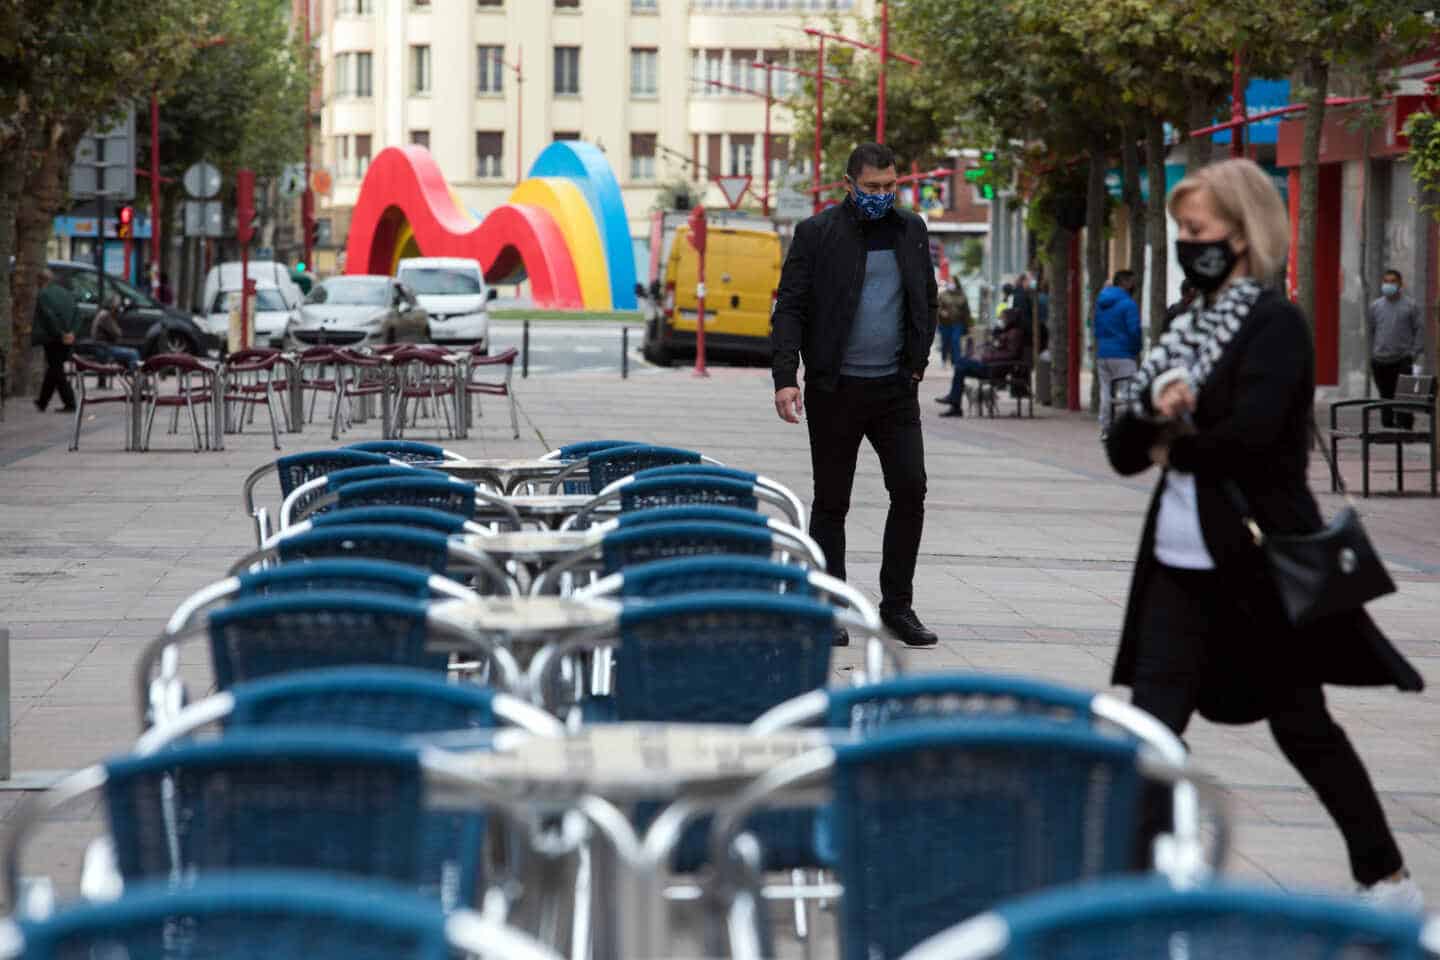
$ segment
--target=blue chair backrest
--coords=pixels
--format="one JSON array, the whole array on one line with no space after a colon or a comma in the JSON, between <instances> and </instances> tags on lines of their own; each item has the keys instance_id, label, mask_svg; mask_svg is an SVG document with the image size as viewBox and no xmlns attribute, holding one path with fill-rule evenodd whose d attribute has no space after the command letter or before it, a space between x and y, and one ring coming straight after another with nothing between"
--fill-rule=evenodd
<instances>
[{"instance_id":1,"label":"blue chair backrest","mask_svg":"<svg viewBox=\"0 0 1440 960\"><path fill-rule=\"evenodd\" d=\"M415 599L351 591L319 591L239 600L209 613L208 622L213 671L217 687L224 690L236 683L292 671L351 665L386 665L421 667L443 671L448 658L443 654L427 653L427 603Z\"/></svg>"},{"instance_id":2,"label":"blue chair backrest","mask_svg":"<svg viewBox=\"0 0 1440 960\"><path fill-rule=\"evenodd\" d=\"M1354 898L1282 891L1224 882L1177 890L1164 880L1131 877L1102 879L1033 894L1004 903L993 911L1008 927L1008 944L996 957L1008 960L1088 960L1099 957L1176 957L1176 944L1183 944L1185 957L1195 960L1230 960L1234 958L1318 958L1363 957L1372 960L1419 960L1430 955L1420 945L1425 918L1419 914L1374 909Z\"/></svg>"},{"instance_id":3,"label":"blue chair backrest","mask_svg":"<svg viewBox=\"0 0 1440 960\"><path fill-rule=\"evenodd\" d=\"M685 475L638 480L624 486L620 492L621 511L642 510L668 506L691 505L708 505L725 506L753 511L759 508L752 483L727 478Z\"/></svg>"},{"instance_id":4,"label":"blue chair backrest","mask_svg":"<svg viewBox=\"0 0 1440 960\"><path fill-rule=\"evenodd\" d=\"M362 467L342 469L326 476L326 487L328 492L337 492L345 486L356 483L395 477L414 478L418 476L435 477L445 477L445 474L425 468L417 468L398 463L387 462L381 465L367 465Z\"/></svg>"},{"instance_id":5,"label":"blue chair backrest","mask_svg":"<svg viewBox=\"0 0 1440 960\"><path fill-rule=\"evenodd\" d=\"M769 518L753 510L724 506L704 504L658 507L624 512L615 518L619 529L625 529L657 523L686 522L706 522L738 524L743 526L768 527Z\"/></svg>"},{"instance_id":6,"label":"blue chair backrest","mask_svg":"<svg viewBox=\"0 0 1440 960\"><path fill-rule=\"evenodd\" d=\"M835 630L834 608L810 598L745 591L714 591L626 606L620 617L621 642L615 652L615 713L618 720L659 722L748 723L776 704L826 684Z\"/></svg>"},{"instance_id":7,"label":"blue chair backrest","mask_svg":"<svg viewBox=\"0 0 1440 960\"><path fill-rule=\"evenodd\" d=\"M489 729L495 726L492 690L472 683L450 683L434 672L395 667L342 667L280 675L231 687L234 705L225 723L226 730L259 727L343 727L401 734L417 734L469 729Z\"/></svg>"},{"instance_id":8,"label":"blue chair backrest","mask_svg":"<svg viewBox=\"0 0 1440 960\"><path fill-rule=\"evenodd\" d=\"M1073 726L1008 719L905 726L835 748L832 803L828 819L837 853L837 873L846 890L841 909L841 956L846 960L897 957L926 938L1005 899L1053 885L1133 870L1139 838L1139 799L1144 785L1138 770L1136 743Z\"/></svg>"},{"instance_id":9,"label":"blue chair backrest","mask_svg":"<svg viewBox=\"0 0 1440 960\"><path fill-rule=\"evenodd\" d=\"M454 513L422 507L392 506L357 507L351 506L340 512L330 512L310 518L316 527L344 524L368 524L391 525L432 531L446 535L463 533L466 517Z\"/></svg>"},{"instance_id":10,"label":"blue chair backrest","mask_svg":"<svg viewBox=\"0 0 1440 960\"><path fill-rule=\"evenodd\" d=\"M701 455L694 451L641 444L628 446L612 447L592 452L585 457L592 491L598 492L611 483L646 468L674 464L699 464L702 460Z\"/></svg>"},{"instance_id":11,"label":"blue chair backrest","mask_svg":"<svg viewBox=\"0 0 1440 960\"><path fill-rule=\"evenodd\" d=\"M346 449L353 449L377 453L396 460L413 463L427 463L440 462L445 459L445 450L439 446L415 441L393 440L368 441L347 445Z\"/></svg>"},{"instance_id":12,"label":"blue chair backrest","mask_svg":"<svg viewBox=\"0 0 1440 960\"><path fill-rule=\"evenodd\" d=\"M601 544L603 569L607 573L614 573L629 565L688 556L732 554L768 557L773 550L773 536L767 528L726 523L686 522L682 523L659 523L614 530L605 535Z\"/></svg>"},{"instance_id":13,"label":"blue chair backrest","mask_svg":"<svg viewBox=\"0 0 1440 960\"><path fill-rule=\"evenodd\" d=\"M65 906L44 920L19 920L18 926L23 945L20 960L66 960L108 957L143 960L291 958L324 960L449 960L444 911L432 900L378 881L281 871L238 871L218 876L199 876L178 885L168 878L129 886L118 900Z\"/></svg>"},{"instance_id":14,"label":"blue chair backrest","mask_svg":"<svg viewBox=\"0 0 1440 960\"><path fill-rule=\"evenodd\" d=\"M380 466L389 463L385 457L363 451L340 449L334 450L308 451L284 456L277 459L276 467L283 500L304 483L345 469L366 466ZM321 491L316 491L296 503L297 509L306 506L321 495Z\"/></svg>"},{"instance_id":15,"label":"blue chair backrest","mask_svg":"<svg viewBox=\"0 0 1440 960\"><path fill-rule=\"evenodd\" d=\"M427 568L438 573L445 573L448 567L449 539L445 535L424 529L376 524L326 524L296 535L281 538L276 544L277 556L286 563L296 560L342 557L378 559Z\"/></svg>"},{"instance_id":16,"label":"blue chair backrest","mask_svg":"<svg viewBox=\"0 0 1440 960\"><path fill-rule=\"evenodd\" d=\"M982 719L1038 719L1087 727L1093 723L1093 693L1019 677L976 673L920 673L847 688L836 688L828 692L827 726L865 732L883 729L895 723Z\"/></svg>"},{"instance_id":17,"label":"blue chair backrest","mask_svg":"<svg viewBox=\"0 0 1440 960\"><path fill-rule=\"evenodd\" d=\"M452 905L472 903L484 820L478 815L433 814L425 808L425 784L417 747L400 739L338 729L236 730L218 739L180 743L147 756L124 755L107 762L104 790L117 865L126 881L240 869L312 870L388 879Z\"/></svg>"},{"instance_id":18,"label":"blue chair backrest","mask_svg":"<svg viewBox=\"0 0 1440 960\"><path fill-rule=\"evenodd\" d=\"M573 460L582 458L597 451L616 447L641 445L641 441L627 440L592 440L578 442L562 446L557 451L560 460Z\"/></svg>"},{"instance_id":19,"label":"blue chair backrest","mask_svg":"<svg viewBox=\"0 0 1440 960\"><path fill-rule=\"evenodd\" d=\"M350 590L394 595L424 600L430 596L429 581L431 570L382 560L355 558L338 558L285 564L237 576L239 586L233 599L317 591Z\"/></svg>"},{"instance_id":20,"label":"blue chair backrest","mask_svg":"<svg viewBox=\"0 0 1440 960\"><path fill-rule=\"evenodd\" d=\"M652 598L691 593L706 590L747 590L813 597L815 593L808 580L808 571L799 567L748 556L703 556L661 561L626 567L623 572L622 597Z\"/></svg>"},{"instance_id":21,"label":"blue chair backrest","mask_svg":"<svg viewBox=\"0 0 1440 960\"><path fill-rule=\"evenodd\" d=\"M727 479L745 482L752 485L759 479L756 473L718 464L711 464L703 463L669 465L644 469L633 474L636 480L682 476L700 476Z\"/></svg>"},{"instance_id":22,"label":"blue chair backrest","mask_svg":"<svg viewBox=\"0 0 1440 960\"><path fill-rule=\"evenodd\" d=\"M336 512L358 506L412 506L445 511L468 519L475 514L475 485L448 476L428 477L397 477L348 484L339 490Z\"/></svg>"}]
</instances>

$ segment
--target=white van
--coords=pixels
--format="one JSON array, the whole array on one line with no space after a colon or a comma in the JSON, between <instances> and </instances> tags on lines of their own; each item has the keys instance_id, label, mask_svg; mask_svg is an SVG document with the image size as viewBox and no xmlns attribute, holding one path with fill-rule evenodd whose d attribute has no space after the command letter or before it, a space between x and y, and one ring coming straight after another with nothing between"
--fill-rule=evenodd
<instances>
[{"instance_id":1,"label":"white van","mask_svg":"<svg viewBox=\"0 0 1440 960\"><path fill-rule=\"evenodd\" d=\"M281 348L286 328L293 311L286 305L283 292L277 287L264 283L257 283L251 307L254 325L252 342L255 346ZM203 318L203 329L224 341L228 334L230 313L239 307L242 295L241 291L221 289L205 307Z\"/></svg>"},{"instance_id":2,"label":"white van","mask_svg":"<svg viewBox=\"0 0 1440 960\"><path fill-rule=\"evenodd\" d=\"M278 289L288 311L295 309L303 299L302 290L285 264L274 261L252 261L248 265L248 276L259 287L269 287ZM200 312L208 314L221 292L241 291L242 261L234 261L216 264L208 271L204 284Z\"/></svg>"},{"instance_id":3,"label":"white van","mask_svg":"<svg viewBox=\"0 0 1440 960\"><path fill-rule=\"evenodd\" d=\"M488 353L488 302L496 297L497 291L487 288L478 262L468 258L425 257L401 259L398 264L396 277L416 298L429 315L429 340L436 343L475 344Z\"/></svg>"}]
</instances>

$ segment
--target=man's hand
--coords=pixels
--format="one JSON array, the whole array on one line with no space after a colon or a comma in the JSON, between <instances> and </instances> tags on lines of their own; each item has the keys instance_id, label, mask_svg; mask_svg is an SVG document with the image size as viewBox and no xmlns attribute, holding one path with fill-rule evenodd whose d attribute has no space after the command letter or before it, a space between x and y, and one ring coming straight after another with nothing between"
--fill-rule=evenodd
<instances>
[{"instance_id":1,"label":"man's hand","mask_svg":"<svg viewBox=\"0 0 1440 960\"><path fill-rule=\"evenodd\" d=\"M919 384L923 379L923 371L918 371L912 374L912 382Z\"/></svg>"},{"instance_id":2,"label":"man's hand","mask_svg":"<svg viewBox=\"0 0 1440 960\"><path fill-rule=\"evenodd\" d=\"M1174 381L1166 386L1156 401L1156 411L1159 415L1168 419L1175 419L1194 411L1196 403L1195 394L1189 383L1182 379Z\"/></svg>"},{"instance_id":3,"label":"man's hand","mask_svg":"<svg viewBox=\"0 0 1440 960\"><path fill-rule=\"evenodd\" d=\"M777 413L782 420L791 423L799 423L803 414L803 400L801 390L797 387L787 387L776 391L774 400Z\"/></svg>"}]
</instances>

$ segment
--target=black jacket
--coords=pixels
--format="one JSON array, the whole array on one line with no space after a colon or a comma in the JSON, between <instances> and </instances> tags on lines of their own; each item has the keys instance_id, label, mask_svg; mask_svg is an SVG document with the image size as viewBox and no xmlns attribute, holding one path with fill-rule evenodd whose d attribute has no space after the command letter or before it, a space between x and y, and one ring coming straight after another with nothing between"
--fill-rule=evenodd
<instances>
[{"instance_id":1,"label":"black jacket","mask_svg":"<svg viewBox=\"0 0 1440 960\"><path fill-rule=\"evenodd\" d=\"M1227 638L1223 649L1209 649L1199 704L1202 715L1223 722L1248 722L1268 715L1267 692L1279 686L1348 685L1393 685L1405 690L1421 690L1423 681L1363 611L1326 618L1297 631L1286 618L1259 549L1255 547L1224 484L1231 480L1239 489L1261 529L1267 533L1298 534L1319 531L1324 522L1307 480L1314 392L1314 348L1301 311L1279 294L1265 291L1203 385L1193 417L1195 431L1170 442L1170 465L1195 475L1200 528L1208 550L1252 630L1244 637ZM1153 553L1156 523L1164 478L1163 474L1150 506L1138 556L1112 682L1125 685L1132 683L1146 586L1157 565ZM1124 476L1140 473L1151 465L1150 450L1166 427L1146 419L1122 415L1111 429L1106 447L1113 467Z\"/></svg>"},{"instance_id":2,"label":"black jacket","mask_svg":"<svg viewBox=\"0 0 1440 960\"><path fill-rule=\"evenodd\" d=\"M798 369L803 356L807 383L833 390L838 377L852 323L859 305L866 269L866 247L858 212L849 200L798 223L783 269L772 319L772 366L775 389L798 386ZM929 250L928 232L923 220L912 212L894 208L886 216L899 218L902 228L896 251L905 296L902 349L899 362L902 375L908 377L925 369L938 320L938 292Z\"/></svg>"}]
</instances>

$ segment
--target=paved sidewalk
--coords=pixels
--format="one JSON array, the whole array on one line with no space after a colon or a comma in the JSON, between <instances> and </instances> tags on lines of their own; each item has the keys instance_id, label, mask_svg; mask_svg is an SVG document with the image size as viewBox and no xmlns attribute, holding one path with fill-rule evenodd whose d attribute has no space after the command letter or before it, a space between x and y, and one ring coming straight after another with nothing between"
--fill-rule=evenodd
<instances>
[{"instance_id":1,"label":"paved sidewalk","mask_svg":"<svg viewBox=\"0 0 1440 960\"><path fill-rule=\"evenodd\" d=\"M69 418L37 414L24 398L13 398L0 429L0 623L12 630L12 736L16 772L75 768L126 746L136 733L130 669L137 653L183 596L215 578L253 542L239 499L240 482L252 468L273 458L266 431L228 437L224 453L192 454L185 436L156 435L156 452L124 454L118 410L101 407L85 426L80 453L65 452ZM929 471L927 527L917 580L917 610L943 637L938 649L913 653L914 669L968 668L1023 673L1088 688L1105 689L1144 510L1154 476L1119 479L1107 468L1092 419L1039 407L1036 420L938 419L932 398L944 389L937 378L921 386ZM703 449L720 460L760 470L808 495L810 484L806 430L775 419L767 372L717 367L706 381L674 369L624 381L615 375L580 374L522 381L522 439L510 440L503 409L493 402L471 439L447 444L474 456L533 455L563 442L592 437L629 437ZM1231 872L1284 886L1351 887L1340 835L1260 726L1221 728L1197 720L1188 737L1198 762L1227 785L1238 830ZM1440 706L1433 688L1419 697L1386 690L1331 690L1332 709L1366 759L1413 872L1440 905ZM1440 499L1377 497L1362 503L1365 520L1400 583L1400 593L1374 605L1375 616L1432 685L1440 683ZM867 449L859 467L849 531L851 580L874 596L886 500L878 466ZM94 809L83 806L50 838L33 847L26 871L73 876ZM331 445L319 423L281 439L287 451ZM374 423L347 434L346 441L377 436ZM837 655L837 674L854 664L854 649ZM0 815L10 811L18 793L0 793ZM1329 489L1318 460L1312 474L1316 489ZM1341 501L1325 493L1322 506L1332 513ZM1417 464L1410 484L1420 488L1423 471Z\"/></svg>"}]
</instances>

